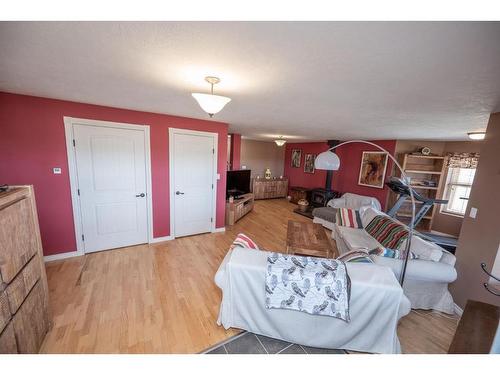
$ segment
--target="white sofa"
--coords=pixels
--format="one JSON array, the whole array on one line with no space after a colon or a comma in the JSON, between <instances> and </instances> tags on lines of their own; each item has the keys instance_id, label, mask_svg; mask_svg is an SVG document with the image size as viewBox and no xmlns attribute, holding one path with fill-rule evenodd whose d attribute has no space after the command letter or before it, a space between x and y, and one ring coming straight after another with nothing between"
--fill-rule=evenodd
<instances>
[{"instance_id":1,"label":"white sofa","mask_svg":"<svg viewBox=\"0 0 500 375\"><path fill-rule=\"evenodd\" d=\"M297 311L280 309L266 309L265 304L265 283L268 252L237 247L227 253L215 276L215 283L222 291L222 299L217 323L227 329L231 327L242 329L255 333L307 346L378 353L400 353L400 346L397 334L397 324L399 319L410 312L410 303L393 274L388 268L364 263L346 263L351 282L351 292L349 306L351 319L349 323L329 316L315 315Z\"/></svg>"},{"instance_id":2,"label":"white sofa","mask_svg":"<svg viewBox=\"0 0 500 375\"><path fill-rule=\"evenodd\" d=\"M339 198L333 199L328 202L326 207L317 208L313 210L313 222L321 225L331 230L334 230L335 216L338 208L346 208L359 209L362 207L371 207L379 211L381 208L380 202L376 198L350 193L345 193Z\"/></svg>"},{"instance_id":3,"label":"white sofa","mask_svg":"<svg viewBox=\"0 0 500 375\"><path fill-rule=\"evenodd\" d=\"M405 294L411 302L412 309L432 309L451 314L454 313L454 303L451 295L448 290L448 284L456 280L457 274L454 265L456 260L454 255L434 244L414 235L412 239L411 250L417 257L408 261L403 288ZM362 250L369 251L382 245L362 229L346 227L335 224L331 235L335 239L340 255L352 250ZM373 255L370 256L375 264L391 268L398 280L404 264L402 260ZM387 215L371 207L360 208L361 220L364 228L376 215ZM405 243L400 248L404 249Z\"/></svg>"}]
</instances>

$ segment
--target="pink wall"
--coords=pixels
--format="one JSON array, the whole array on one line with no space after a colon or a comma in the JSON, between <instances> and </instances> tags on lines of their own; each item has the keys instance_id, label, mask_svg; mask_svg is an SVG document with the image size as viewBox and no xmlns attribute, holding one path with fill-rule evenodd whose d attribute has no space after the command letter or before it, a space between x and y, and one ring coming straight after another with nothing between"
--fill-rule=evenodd
<instances>
[{"instance_id":1,"label":"pink wall","mask_svg":"<svg viewBox=\"0 0 500 375\"><path fill-rule=\"evenodd\" d=\"M240 168L241 150L241 134L231 134L231 150L230 155L231 161L230 159L232 170L239 170Z\"/></svg>"},{"instance_id":2,"label":"pink wall","mask_svg":"<svg viewBox=\"0 0 500 375\"><path fill-rule=\"evenodd\" d=\"M362 154L363 151L375 151L377 149L369 145L357 143L340 146L336 151L341 161L341 165L339 170L334 172L333 177L332 188L342 193L349 192L357 194L376 197L380 202L384 211L389 191L387 187L380 189L358 185L358 180ZM304 173L304 155L307 153L319 154L329 148L326 142L296 143L286 143L284 173L289 179L289 186L299 186L309 188L324 187L326 178L326 171L316 169L314 174ZM301 168L291 168L291 149L301 149L302 153ZM395 154L396 140L385 140L381 141L371 141L386 149L393 155ZM390 160L387 166L386 181L392 169L392 163Z\"/></svg>"},{"instance_id":3,"label":"pink wall","mask_svg":"<svg viewBox=\"0 0 500 375\"><path fill-rule=\"evenodd\" d=\"M168 127L191 129L218 133L218 171L221 177L217 184L217 204L216 227L224 227L227 148L227 133L228 125L224 123L93 105L14 94L0 93L0 184L34 184L44 252L47 255L76 250L64 129L63 116L146 125L150 125L152 175L153 225L154 237L169 236L169 182ZM52 167L62 167L62 174L56 175L52 174Z\"/></svg>"},{"instance_id":4,"label":"pink wall","mask_svg":"<svg viewBox=\"0 0 500 375\"><path fill-rule=\"evenodd\" d=\"M312 174L304 172L304 162L305 154L308 153L318 154L325 151L329 148L326 142L302 143L286 143L285 147L284 170L284 176L289 177L289 187L294 186L298 186L308 188L325 188L326 171L322 170L317 170ZM291 167L291 155L292 149L302 149L301 164L300 168Z\"/></svg>"}]
</instances>

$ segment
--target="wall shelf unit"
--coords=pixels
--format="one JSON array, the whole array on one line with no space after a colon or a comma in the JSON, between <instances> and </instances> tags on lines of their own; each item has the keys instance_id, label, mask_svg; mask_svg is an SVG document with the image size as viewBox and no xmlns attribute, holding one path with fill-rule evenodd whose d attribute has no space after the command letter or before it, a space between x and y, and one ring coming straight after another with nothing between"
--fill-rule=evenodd
<instances>
[{"instance_id":1,"label":"wall shelf unit","mask_svg":"<svg viewBox=\"0 0 500 375\"><path fill-rule=\"evenodd\" d=\"M399 155L399 161L405 173L410 179L411 188L418 189L419 194L430 198L437 199L441 198L442 187L446 162L446 157L442 156L438 156L414 154L409 153ZM440 206L434 205L428 212L418 225L417 229L427 231L431 230L434 217ZM395 217L408 225L411 217L411 201L408 199L403 205ZM389 202L391 205L395 203L398 197L395 193L391 192ZM419 206L417 203L416 207L417 211Z\"/></svg>"}]
</instances>

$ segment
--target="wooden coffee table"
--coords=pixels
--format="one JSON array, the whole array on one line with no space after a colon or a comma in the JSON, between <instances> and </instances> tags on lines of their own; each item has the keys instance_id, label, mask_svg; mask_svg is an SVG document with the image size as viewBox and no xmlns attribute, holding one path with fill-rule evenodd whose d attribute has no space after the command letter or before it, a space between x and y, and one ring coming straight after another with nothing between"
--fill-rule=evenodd
<instances>
[{"instance_id":1,"label":"wooden coffee table","mask_svg":"<svg viewBox=\"0 0 500 375\"><path fill-rule=\"evenodd\" d=\"M311 256L324 257L328 258L332 256L337 256L336 248L334 248L322 225L310 222L301 222L290 220L288 222L286 247L287 254L297 254Z\"/></svg>"}]
</instances>

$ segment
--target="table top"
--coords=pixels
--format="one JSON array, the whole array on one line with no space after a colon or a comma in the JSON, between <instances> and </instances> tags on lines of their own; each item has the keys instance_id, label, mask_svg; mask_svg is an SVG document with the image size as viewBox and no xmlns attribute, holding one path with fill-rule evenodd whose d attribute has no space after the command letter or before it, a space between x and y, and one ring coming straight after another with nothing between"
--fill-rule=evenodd
<instances>
[{"instance_id":1,"label":"table top","mask_svg":"<svg viewBox=\"0 0 500 375\"><path fill-rule=\"evenodd\" d=\"M329 257L330 253L333 253L333 246L322 225L310 222L301 222L290 220L288 222L286 245L287 243L287 253L294 253L307 255Z\"/></svg>"}]
</instances>

